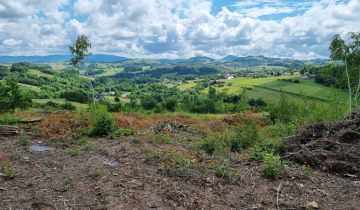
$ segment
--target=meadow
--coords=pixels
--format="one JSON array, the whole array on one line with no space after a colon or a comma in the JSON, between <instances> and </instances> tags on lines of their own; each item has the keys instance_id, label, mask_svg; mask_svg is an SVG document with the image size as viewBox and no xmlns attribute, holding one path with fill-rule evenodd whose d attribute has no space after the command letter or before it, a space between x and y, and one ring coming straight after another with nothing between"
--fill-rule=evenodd
<instances>
[{"instance_id":1,"label":"meadow","mask_svg":"<svg viewBox=\"0 0 360 210\"><path fill-rule=\"evenodd\" d=\"M278 77L256 78L250 78L240 77L229 80L218 80L225 82L223 87L216 87L217 91L222 91L233 94L240 94L245 90L249 98L261 98L269 102L279 99L280 96L285 95L290 97L295 100L302 99L300 100L307 99L315 101L329 102L335 100L345 102L343 101L347 101L347 93L346 91L322 85L314 82L314 80L299 79L298 76L282 76ZM178 86L179 89L183 90L190 89L196 86L196 81L190 81L186 83ZM299 83L284 81L283 79L298 79L299 81ZM205 93L208 90L204 90Z\"/></svg>"}]
</instances>

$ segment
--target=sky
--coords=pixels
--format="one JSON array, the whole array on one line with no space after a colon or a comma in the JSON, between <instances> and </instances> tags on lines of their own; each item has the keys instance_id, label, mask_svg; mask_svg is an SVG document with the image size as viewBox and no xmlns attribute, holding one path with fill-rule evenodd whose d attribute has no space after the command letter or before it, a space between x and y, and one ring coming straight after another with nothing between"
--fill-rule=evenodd
<instances>
[{"instance_id":1,"label":"sky","mask_svg":"<svg viewBox=\"0 0 360 210\"><path fill-rule=\"evenodd\" d=\"M110 54L132 58L187 58L197 56L207 56L215 58L220 58L229 55L243 56L258 55L299 59L328 58L328 45L333 35L338 33L344 36L349 32L360 32L360 0L135 0L4 0L0 0L0 55L33 55L68 54L68 46L75 41L78 35L83 34L89 37L92 43L92 53Z\"/></svg>"}]
</instances>

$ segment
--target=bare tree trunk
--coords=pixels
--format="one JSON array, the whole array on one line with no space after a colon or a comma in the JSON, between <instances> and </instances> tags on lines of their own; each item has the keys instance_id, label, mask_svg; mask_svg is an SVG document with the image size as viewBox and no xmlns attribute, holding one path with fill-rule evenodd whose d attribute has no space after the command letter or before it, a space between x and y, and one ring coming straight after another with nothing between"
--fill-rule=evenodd
<instances>
[{"instance_id":1,"label":"bare tree trunk","mask_svg":"<svg viewBox=\"0 0 360 210\"><path fill-rule=\"evenodd\" d=\"M347 64L347 62L346 55L344 60L345 62L345 68L347 79L348 84L349 98L349 110L351 113L352 109L352 93L350 80Z\"/></svg>"},{"instance_id":2,"label":"bare tree trunk","mask_svg":"<svg viewBox=\"0 0 360 210\"><path fill-rule=\"evenodd\" d=\"M360 90L360 65L359 67L359 76L357 88L355 96L356 109L358 109L359 108L358 101Z\"/></svg>"},{"instance_id":3,"label":"bare tree trunk","mask_svg":"<svg viewBox=\"0 0 360 210\"><path fill-rule=\"evenodd\" d=\"M94 88L92 84L92 82L90 78L90 84L92 91L93 105L94 109L96 109L96 108L95 93ZM88 70L87 68L89 67L86 65L86 70L85 70L86 72L86 76L89 77Z\"/></svg>"}]
</instances>

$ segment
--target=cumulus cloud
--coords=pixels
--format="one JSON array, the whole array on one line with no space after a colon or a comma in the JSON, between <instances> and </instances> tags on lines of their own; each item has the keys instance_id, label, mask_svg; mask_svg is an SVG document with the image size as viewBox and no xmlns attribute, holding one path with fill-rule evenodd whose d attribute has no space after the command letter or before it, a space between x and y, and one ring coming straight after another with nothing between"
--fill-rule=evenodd
<instances>
[{"instance_id":1,"label":"cumulus cloud","mask_svg":"<svg viewBox=\"0 0 360 210\"><path fill-rule=\"evenodd\" d=\"M8 46L16 46L21 44L22 42L21 40L17 40L10 38L12 39L7 39L2 42L3 45Z\"/></svg>"},{"instance_id":2,"label":"cumulus cloud","mask_svg":"<svg viewBox=\"0 0 360 210\"><path fill-rule=\"evenodd\" d=\"M63 53L67 51L67 45L74 41L77 35L84 34L89 35L95 53L106 53L132 57L172 58L202 55L216 57L221 57L229 54L240 55L259 55L305 59L328 56L327 46L332 36L336 33L344 34L350 31L360 31L360 26L357 22L360 18L360 1L356 0L345 1L333 0L309 1L305 3L299 0L291 1L269 0L260 0L236 2L228 7L224 7L216 14L211 13L214 4L209 0L137 0L78 0L74 1L62 0L49 1L45 0L15 0L11 1L0 0L0 54L6 54ZM296 15L274 19L263 19L262 16L284 13L293 13L297 11ZM230 6L236 6L236 10L230 11Z\"/></svg>"}]
</instances>

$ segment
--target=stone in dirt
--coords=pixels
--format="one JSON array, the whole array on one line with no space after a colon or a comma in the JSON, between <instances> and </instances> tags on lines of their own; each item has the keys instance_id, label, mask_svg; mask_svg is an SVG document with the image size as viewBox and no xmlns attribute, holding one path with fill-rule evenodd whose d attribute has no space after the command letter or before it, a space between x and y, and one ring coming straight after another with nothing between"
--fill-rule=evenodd
<instances>
[{"instance_id":1,"label":"stone in dirt","mask_svg":"<svg viewBox=\"0 0 360 210\"><path fill-rule=\"evenodd\" d=\"M313 201L313 202L308 203L306 206L307 209L311 208L314 209L318 209L319 207L319 206L317 202Z\"/></svg>"}]
</instances>

